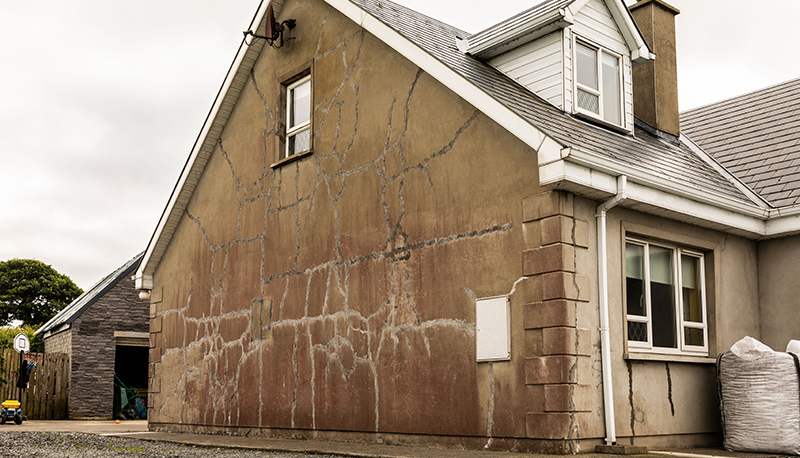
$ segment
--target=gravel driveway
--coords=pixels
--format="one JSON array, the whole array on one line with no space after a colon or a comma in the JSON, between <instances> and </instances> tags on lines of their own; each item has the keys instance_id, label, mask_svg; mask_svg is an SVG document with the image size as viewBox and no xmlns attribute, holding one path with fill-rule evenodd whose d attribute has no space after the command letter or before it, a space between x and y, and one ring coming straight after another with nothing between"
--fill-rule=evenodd
<instances>
[{"instance_id":1,"label":"gravel driveway","mask_svg":"<svg viewBox=\"0 0 800 458\"><path fill-rule=\"evenodd\" d=\"M25 457L40 457L44 458L67 457L84 458L129 456L138 457L224 457L317 458L339 458L334 455L313 455L293 453L283 453L229 449L196 447L164 442L157 442L80 433L20 432L0 432L0 446L4 456L24 458Z\"/></svg>"}]
</instances>

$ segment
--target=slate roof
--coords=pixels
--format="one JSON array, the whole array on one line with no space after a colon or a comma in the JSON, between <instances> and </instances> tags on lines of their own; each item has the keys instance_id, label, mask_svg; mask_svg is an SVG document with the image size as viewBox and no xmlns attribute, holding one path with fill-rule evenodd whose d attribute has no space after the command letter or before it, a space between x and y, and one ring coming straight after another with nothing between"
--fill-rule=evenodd
<instances>
[{"instance_id":1,"label":"slate roof","mask_svg":"<svg viewBox=\"0 0 800 458\"><path fill-rule=\"evenodd\" d=\"M46 332L56 328L61 325L66 324L70 324L76 320L81 314L95 303L121 280L127 276L131 276L138 267L143 257L144 253L143 251L118 268L113 272L99 281L43 325L36 332L37 334Z\"/></svg>"},{"instance_id":2,"label":"slate roof","mask_svg":"<svg viewBox=\"0 0 800 458\"><path fill-rule=\"evenodd\" d=\"M465 38L471 34L414 11L386 0L349 0L365 11L396 31L536 127L563 145L595 153L611 160L655 174L667 180L757 206L734 184L735 178L731 176L724 176L696 154L685 144L677 146L657 138L636 127L634 136L619 133L595 125L561 111L516 82L487 64L462 53L456 48L456 37ZM556 0L545 3L560 4Z\"/></svg>"},{"instance_id":3,"label":"slate roof","mask_svg":"<svg viewBox=\"0 0 800 458\"><path fill-rule=\"evenodd\" d=\"M683 132L719 162L775 207L783 207L800 204L800 78L753 92L684 112L681 116L681 124Z\"/></svg>"}]
</instances>

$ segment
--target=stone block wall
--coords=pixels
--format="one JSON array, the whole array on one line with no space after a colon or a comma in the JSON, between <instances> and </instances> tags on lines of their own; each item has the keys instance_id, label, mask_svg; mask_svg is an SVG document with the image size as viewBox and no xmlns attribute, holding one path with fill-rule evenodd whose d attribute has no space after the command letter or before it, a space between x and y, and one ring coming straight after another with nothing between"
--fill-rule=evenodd
<instances>
[{"instance_id":1,"label":"stone block wall","mask_svg":"<svg viewBox=\"0 0 800 458\"><path fill-rule=\"evenodd\" d=\"M148 316L149 308L147 303L139 299L132 280L125 276L101 297L73 322L72 333L72 356L69 401L69 418L111 418L113 413L113 402L116 341L114 335L114 331L148 332L149 326Z\"/></svg>"},{"instance_id":2,"label":"stone block wall","mask_svg":"<svg viewBox=\"0 0 800 458\"><path fill-rule=\"evenodd\" d=\"M578 324L593 313L589 310L590 290L590 278L578 272L577 252L589 248L589 223L575 218L573 195L555 191L548 191L526 199L523 203L525 249L523 259L523 271L536 285L533 301L525 305L524 320L528 350L525 367L525 382L534 401L534 409L527 414L527 428L529 437L539 439L566 439L563 452L577 452L581 437L582 421L592 410L592 382L595 375L591 364L592 336L590 329Z\"/></svg>"}]
</instances>

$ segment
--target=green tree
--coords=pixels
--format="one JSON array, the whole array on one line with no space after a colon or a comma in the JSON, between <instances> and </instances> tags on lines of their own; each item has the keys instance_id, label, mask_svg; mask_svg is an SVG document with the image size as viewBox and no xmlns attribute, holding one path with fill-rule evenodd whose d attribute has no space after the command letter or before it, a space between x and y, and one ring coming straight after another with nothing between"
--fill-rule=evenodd
<instances>
[{"instance_id":1,"label":"green tree","mask_svg":"<svg viewBox=\"0 0 800 458\"><path fill-rule=\"evenodd\" d=\"M43 324L80 295L83 291L67 276L59 273L49 265L37 260L27 259L13 259L0 263L0 324L10 324L13 320L18 320L25 324L32 326Z\"/></svg>"}]
</instances>

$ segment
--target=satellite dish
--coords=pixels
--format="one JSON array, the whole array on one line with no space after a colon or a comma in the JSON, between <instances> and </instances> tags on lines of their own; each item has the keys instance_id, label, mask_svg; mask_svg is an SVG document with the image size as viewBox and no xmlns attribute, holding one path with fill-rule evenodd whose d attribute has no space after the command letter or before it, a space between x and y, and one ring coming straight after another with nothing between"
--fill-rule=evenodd
<instances>
[{"instance_id":1,"label":"satellite dish","mask_svg":"<svg viewBox=\"0 0 800 458\"><path fill-rule=\"evenodd\" d=\"M245 39L249 35L255 38L264 39L271 46L276 49L282 47L285 41L292 40L296 37L284 38L283 34L287 27L290 30L296 26L296 19L287 19L280 23L279 24L275 18L272 2L270 0L266 14L266 35L258 35L251 30L243 32ZM248 46L252 44L245 41ZM275 43L279 40L279 44Z\"/></svg>"},{"instance_id":2,"label":"satellite dish","mask_svg":"<svg viewBox=\"0 0 800 458\"><path fill-rule=\"evenodd\" d=\"M273 41L277 39L281 36L281 32L283 31L283 27L276 21L272 4L271 0L267 8L266 18L266 34L265 34L270 45L272 45Z\"/></svg>"}]
</instances>

